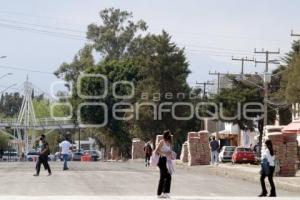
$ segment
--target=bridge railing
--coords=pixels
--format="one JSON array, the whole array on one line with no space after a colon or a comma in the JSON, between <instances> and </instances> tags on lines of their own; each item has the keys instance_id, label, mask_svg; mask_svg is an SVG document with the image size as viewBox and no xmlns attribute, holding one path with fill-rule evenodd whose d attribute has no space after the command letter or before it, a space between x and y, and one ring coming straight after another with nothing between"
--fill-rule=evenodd
<instances>
[{"instance_id":1,"label":"bridge railing","mask_svg":"<svg viewBox=\"0 0 300 200\"><path fill-rule=\"evenodd\" d=\"M40 126L38 127L47 126L51 126L68 125L73 125L74 123L74 121L72 120L58 120L51 118L40 118L36 120L36 124L31 121L29 124L31 125L29 126ZM17 119L15 118L11 118L13 119L0 119L0 126L24 126L24 123L19 123Z\"/></svg>"}]
</instances>

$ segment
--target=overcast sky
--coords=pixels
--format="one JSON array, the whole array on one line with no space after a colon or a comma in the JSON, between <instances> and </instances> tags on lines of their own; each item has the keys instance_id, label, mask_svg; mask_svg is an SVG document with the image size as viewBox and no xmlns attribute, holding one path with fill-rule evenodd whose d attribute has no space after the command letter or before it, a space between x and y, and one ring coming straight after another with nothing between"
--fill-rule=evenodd
<instances>
[{"instance_id":1,"label":"overcast sky","mask_svg":"<svg viewBox=\"0 0 300 200\"><path fill-rule=\"evenodd\" d=\"M204 0L154 0L150 1L134 0L63 0L0 0L0 56L5 55L7 59L0 59L0 77L7 72L12 72L13 76L8 76L0 80L0 91L6 86L17 83L16 90L24 82L27 74L32 83L42 90L49 92L51 83L57 80L51 73L63 62L70 62L76 53L85 43L85 33L87 25L94 22L100 22L99 11L105 8L113 7L125 10L132 11L135 19L143 19L148 23L149 31L157 33L164 29L172 35L172 40L185 49L192 73L187 81L192 85L197 81L202 82L214 78L208 75L208 71L231 72L236 73L240 72L240 62L231 61L232 55L238 58L243 56L254 57L253 48L274 50L281 49L281 56L290 49L292 39L290 33L291 29L300 32L300 1L294 0L242 0ZM248 63L246 67L246 72L263 72L264 66L254 67L253 63ZM31 71L23 71L12 68L21 68ZM263 58L257 55L258 59Z\"/></svg>"}]
</instances>

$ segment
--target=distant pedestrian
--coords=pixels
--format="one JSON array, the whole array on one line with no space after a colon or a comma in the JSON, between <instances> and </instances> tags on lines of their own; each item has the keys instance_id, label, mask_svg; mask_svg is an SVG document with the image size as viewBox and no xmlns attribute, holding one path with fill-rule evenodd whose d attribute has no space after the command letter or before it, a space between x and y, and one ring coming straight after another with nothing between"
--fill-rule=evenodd
<instances>
[{"instance_id":1,"label":"distant pedestrian","mask_svg":"<svg viewBox=\"0 0 300 200\"><path fill-rule=\"evenodd\" d=\"M150 158L152 154L152 148L150 144L151 143L147 143L144 148L145 156L145 164L146 168L148 166L150 166Z\"/></svg>"},{"instance_id":2,"label":"distant pedestrian","mask_svg":"<svg viewBox=\"0 0 300 200\"><path fill-rule=\"evenodd\" d=\"M172 162L173 157L172 148L172 139L170 131L166 130L168 131L164 131L163 136L163 140L161 140L154 152L160 155L158 166L160 170L160 178L157 192L158 198L170 198L171 178L171 176L174 171L173 165Z\"/></svg>"},{"instance_id":3,"label":"distant pedestrian","mask_svg":"<svg viewBox=\"0 0 300 200\"><path fill-rule=\"evenodd\" d=\"M24 162L25 160L25 155L23 151L21 154L21 156L20 161Z\"/></svg>"},{"instance_id":4,"label":"distant pedestrian","mask_svg":"<svg viewBox=\"0 0 300 200\"><path fill-rule=\"evenodd\" d=\"M219 143L215 138L215 136L213 136L211 141L209 142L209 146L211 153L211 165L218 165L218 155L219 147L220 149Z\"/></svg>"},{"instance_id":5,"label":"distant pedestrian","mask_svg":"<svg viewBox=\"0 0 300 200\"><path fill-rule=\"evenodd\" d=\"M48 171L48 176L52 175L50 167L48 161L48 155L50 154L50 150L49 145L46 140L45 137L45 135L41 135L40 139L41 145L41 150L39 154L38 160L36 166L36 174L33 175L35 176L39 176L41 164L43 164L45 169L49 170Z\"/></svg>"},{"instance_id":6,"label":"distant pedestrian","mask_svg":"<svg viewBox=\"0 0 300 200\"><path fill-rule=\"evenodd\" d=\"M260 156L258 155L259 149L259 145L256 143L253 147L253 152L254 152L256 157Z\"/></svg>"},{"instance_id":7,"label":"distant pedestrian","mask_svg":"<svg viewBox=\"0 0 300 200\"><path fill-rule=\"evenodd\" d=\"M63 169L64 170L68 170L69 168L67 162L69 158L69 151L71 146L71 142L70 144L68 137L65 137L64 141L63 141L59 144L60 150L60 154L62 157L64 162Z\"/></svg>"},{"instance_id":8,"label":"distant pedestrian","mask_svg":"<svg viewBox=\"0 0 300 200\"><path fill-rule=\"evenodd\" d=\"M273 147L271 140L267 140L265 143L265 149L262 151L261 156L261 175L260 179L262 191L259 197L263 197L267 196L267 190L265 184L265 179L267 176L271 187L269 198L270 197L276 197L276 190L275 185L273 180L273 176L275 169L275 159Z\"/></svg>"}]
</instances>

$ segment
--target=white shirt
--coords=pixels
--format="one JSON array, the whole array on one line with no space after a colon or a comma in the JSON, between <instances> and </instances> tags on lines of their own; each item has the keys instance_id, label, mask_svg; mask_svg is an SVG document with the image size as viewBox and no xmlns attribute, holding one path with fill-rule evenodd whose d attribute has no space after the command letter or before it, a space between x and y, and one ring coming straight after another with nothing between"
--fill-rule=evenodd
<instances>
[{"instance_id":1,"label":"white shirt","mask_svg":"<svg viewBox=\"0 0 300 200\"><path fill-rule=\"evenodd\" d=\"M263 152L262 150L261 159L262 160L266 158L268 161L270 166L275 166L274 158L274 154L273 157L270 153L269 149L267 147Z\"/></svg>"},{"instance_id":2,"label":"white shirt","mask_svg":"<svg viewBox=\"0 0 300 200\"><path fill-rule=\"evenodd\" d=\"M59 144L59 146L61 149L61 154L68 154L69 152L70 146L71 146L70 142L69 142L66 140L65 140Z\"/></svg>"},{"instance_id":3,"label":"white shirt","mask_svg":"<svg viewBox=\"0 0 300 200\"><path fill-rule=\"evenodd\" d=\"M167 142L162 142L164 143L162 147L161 146L161 150L164 156L169 152L171 151L171 147L170 146L165 143Z\"/></svg>"}]
</instances>

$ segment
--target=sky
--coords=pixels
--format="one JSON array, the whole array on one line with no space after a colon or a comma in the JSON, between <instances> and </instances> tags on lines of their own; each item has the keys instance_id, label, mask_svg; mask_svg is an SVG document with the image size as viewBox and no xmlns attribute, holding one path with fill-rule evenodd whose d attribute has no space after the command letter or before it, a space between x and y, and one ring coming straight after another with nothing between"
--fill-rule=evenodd
<instances>
[{"instance_id":1,"label":"sky","mask_svg":"<svg viewBox=\"0 0 300 200\"><path fill-rule=\"evenodd\" d=\"M103 9L113 7L132 12L135 20L143 19L149 26L148 32L159 33L163 29L172 35L172 41L185 48L191 74L188 78L188 83L193 86L197 82L203 82L216 78L209 75L209 71L215 71L223 73L240 73L242 63L231 60L232 56L236 58L247 57L251 58L255 56L259 60L265 59L263 55L257 55L253 53L255 47L258 51L263 48L272 51L276 51L280 48L281 54L272 58L280 58L290 50L292 39L290 35L291 30L300 32L300 20L299 13L300 1L294 0L242 0L183 0L153 0L149 1L143 0L56 0L0 0L0 56L8 56L4 59L0 59L0 76L10 72L14 74L0 79L0 92L7 87L16 84L10 91L19 91L27 77L40 92L50 93L51 84L58 80L52 73L64 62L71 62L74 56L86 43L85 37L86 27L92 23L101 23L98 12ZM245 72L250 73L257 72L261 74L264 70L264 65L259 65L255 67L253 63L246 63ZM277 67L272 65L271 69Z\"/></svg>"}]
</instances>

